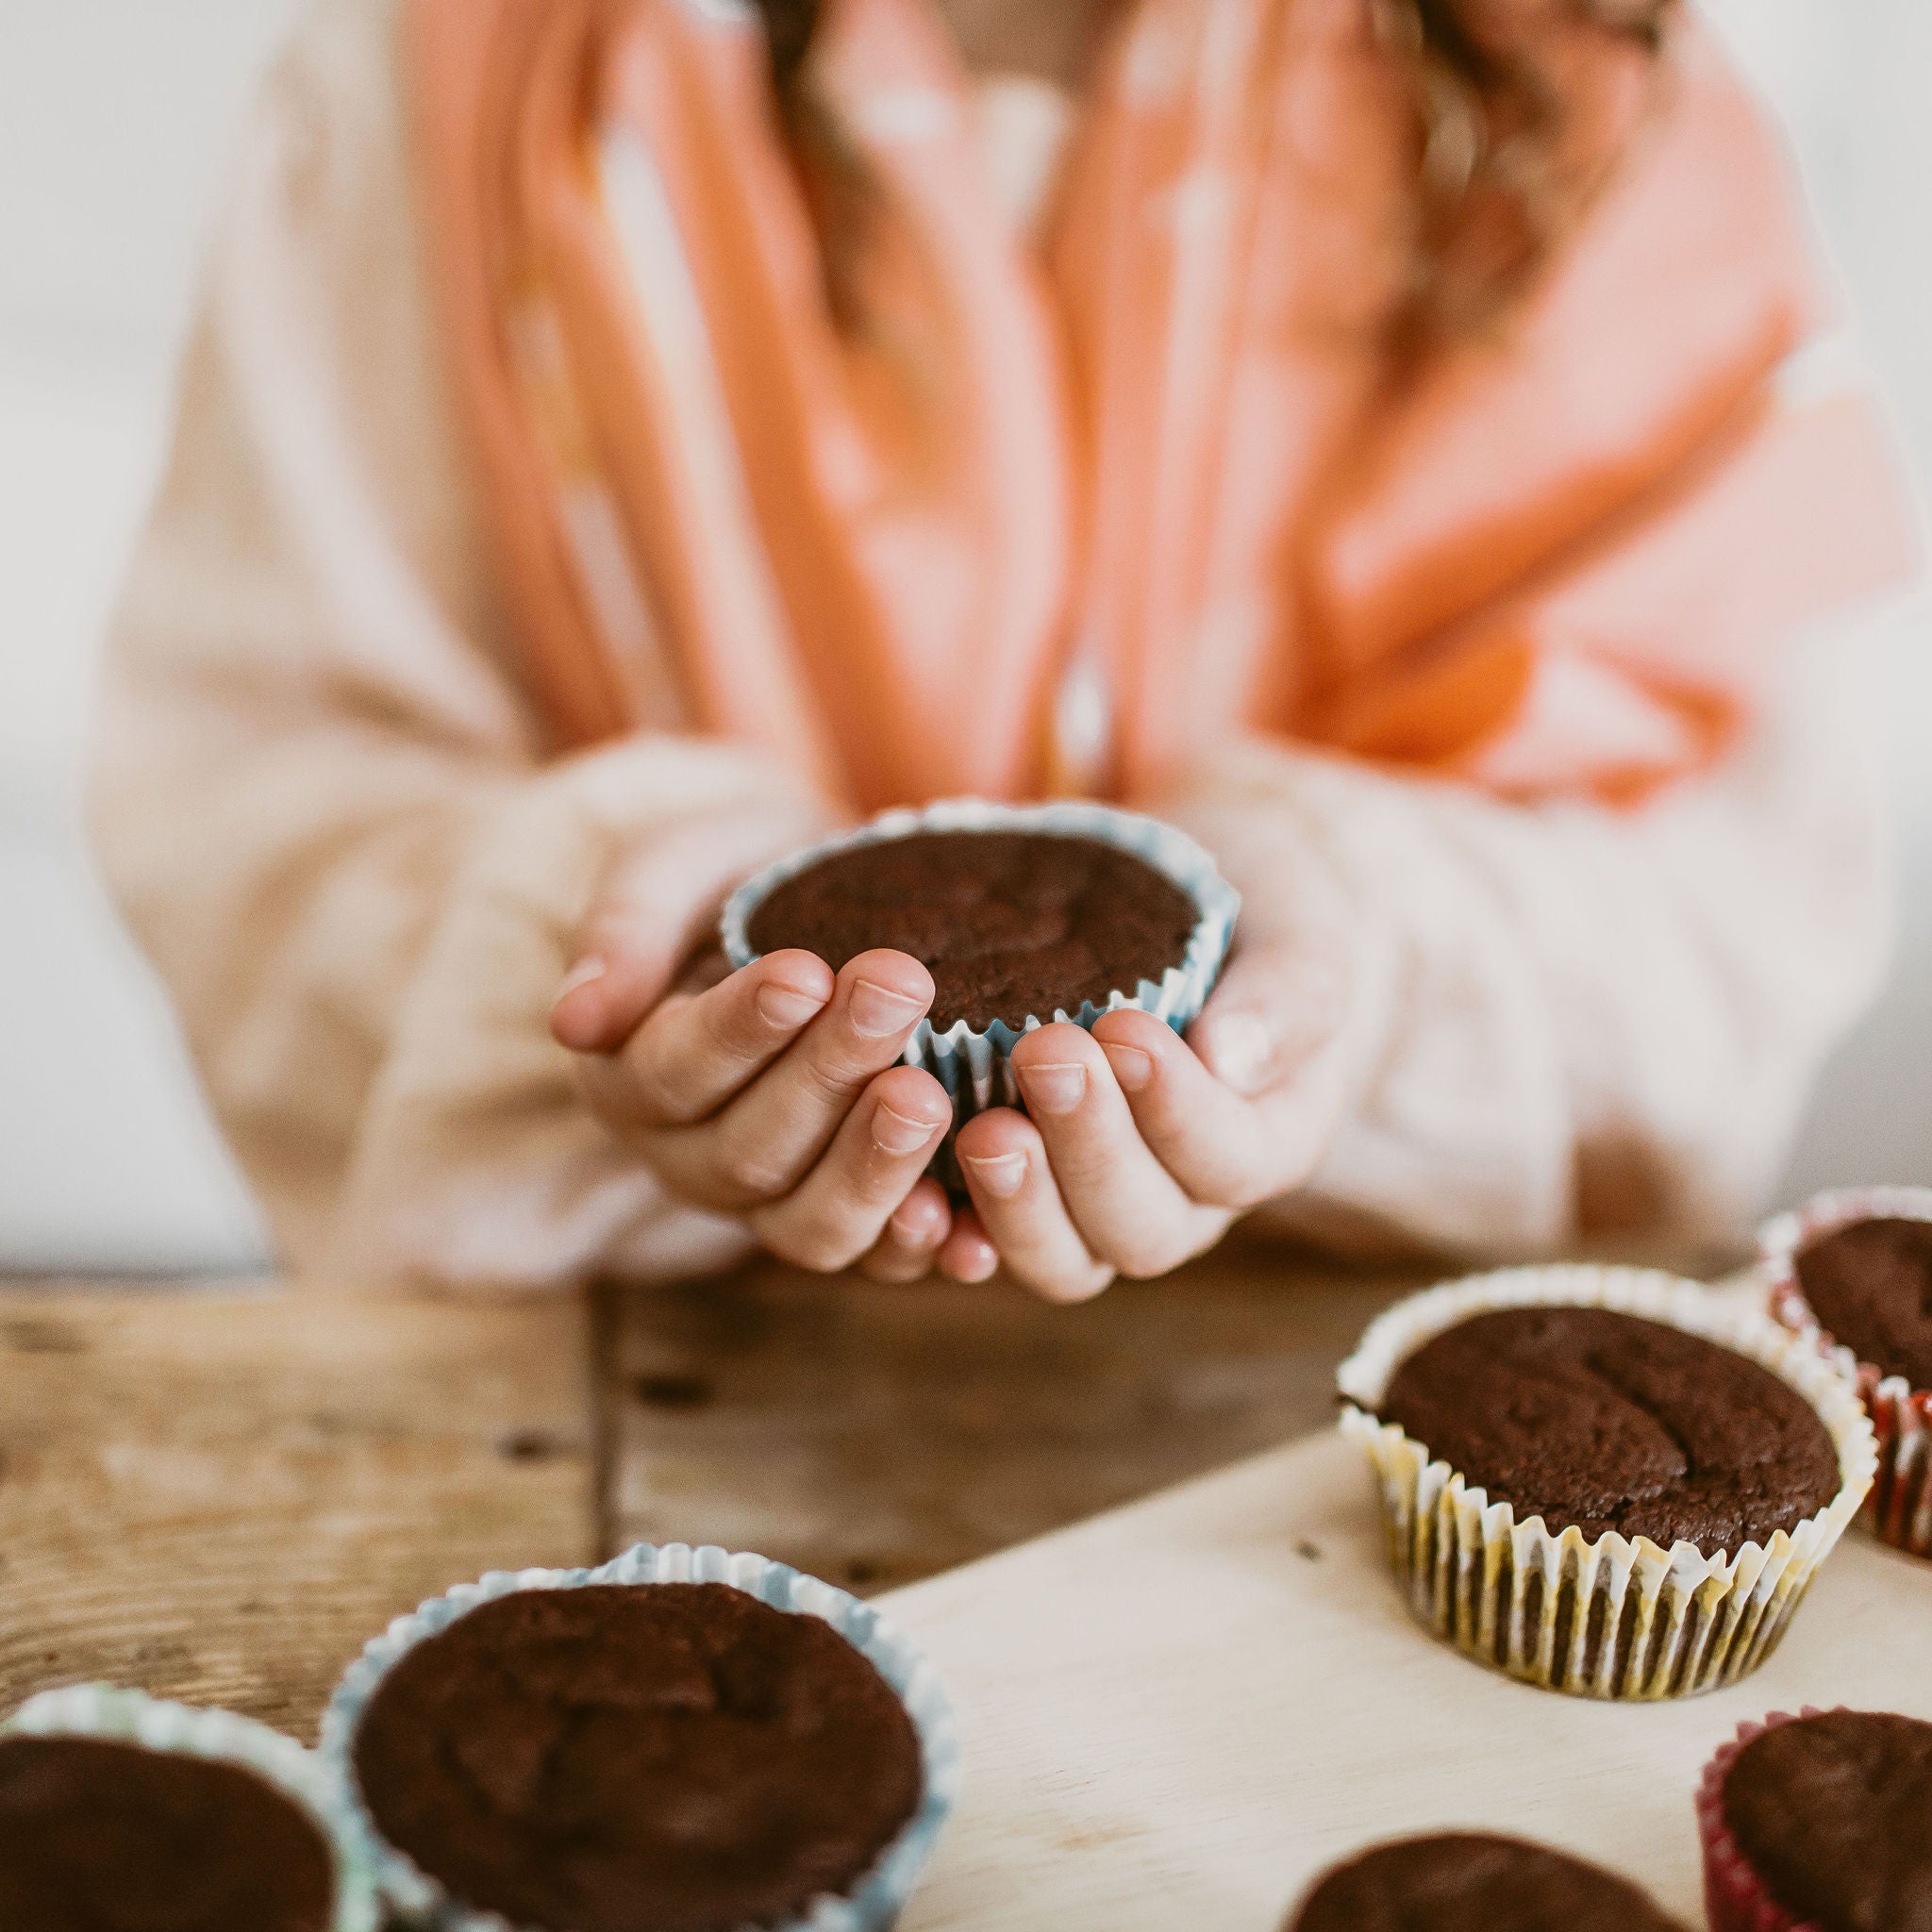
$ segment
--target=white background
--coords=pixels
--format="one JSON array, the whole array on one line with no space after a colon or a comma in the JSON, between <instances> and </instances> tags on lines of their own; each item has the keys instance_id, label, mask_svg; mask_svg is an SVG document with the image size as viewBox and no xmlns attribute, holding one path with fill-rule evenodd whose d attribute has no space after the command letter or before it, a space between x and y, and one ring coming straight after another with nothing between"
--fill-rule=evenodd
<instances>
[{"instance_id":1,"label":"white background","mask_svg":"<svg viewBox=\"0 0 1932 1932\"><path fill-rule=\"evenodd\" d=\"M256 76L294 11L291 0L0 0L0 1270L69 1267L158 1271L247 1266L260 1255L261 1231L201 1106L158 991L106 911L77 839L74 801L96 643L113 587L163 446L170 378L199 252ZM1932 0L1718 0L1710 7L1790 123L1813 200L1922 478L1932 464ZM1788 1182L1788 1194L1839 1179L1932 1179L1932 648L1916 619L1890 639L1886 715L1898 808L1902 951L1888 995L1832 1066Z\"/></svg>"}]
</instances>

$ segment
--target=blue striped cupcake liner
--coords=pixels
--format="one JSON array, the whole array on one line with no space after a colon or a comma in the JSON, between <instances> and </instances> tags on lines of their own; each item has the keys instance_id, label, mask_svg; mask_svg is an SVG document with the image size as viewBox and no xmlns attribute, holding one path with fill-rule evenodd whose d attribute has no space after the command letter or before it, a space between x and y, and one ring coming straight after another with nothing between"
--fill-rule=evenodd
<instances>
[{"instance_id":1,"label":"blue striped cupcake liner","mask_svg":"<svg viewBox=\"0 0 1932 1932\"><path fill-rule=\"evenodd\" d=\"M351 1831L392 1910L429 1932L552 1932L552 1928L517 1926L498 1914L465 1905L383 1838L361 1795L352 1755L357 1726L382 1679L405 1654L483 1604L522 1591L713 1582L735 1588L783 1612L820 1617L856 1647L875 1668L903 1703L915 1727L922 1752L923 1793L918 1808L867 1873L844 1894L821 1896L800 1916L741 1932L880 1932L893 1924L918 1880L952 1808L958 1777L959 1749L952 1708L935 1670L906 1637L874 1608L829 1584L763 1557L706 1546L640 1544L600 1567L495 1572L426 1601L371 1641L344 1674L323 1718L321 1751L346 1795Z\"/></svg>"},{"instance_id":2,"label":"blue striped cupcake liner","mask_svg":"<svg viewBox=\"0 0 1932 1932\"><path fill-rule=\"evenodd\" d=\"M0 1736L83 1737L229 1763L254 1774L298 1806L320 1831L332 1852L336 1896L330 1932L377 1932L380 1907L372 1868L342 1784L324 1758L265 1724L221 1708L192 1707L106 1684L83 1683L48 1690L30 1699L0 1725Z\"/></svg>"}]
</instances>

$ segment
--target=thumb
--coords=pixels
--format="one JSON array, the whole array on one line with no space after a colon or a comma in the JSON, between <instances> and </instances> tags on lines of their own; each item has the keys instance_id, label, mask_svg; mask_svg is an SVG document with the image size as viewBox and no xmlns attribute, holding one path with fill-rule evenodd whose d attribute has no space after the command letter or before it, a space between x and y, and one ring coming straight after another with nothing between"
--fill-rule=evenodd
<instances>
[{"instance_id":1,"label":"thumb","mask_svg":"<svg viewBox=\"0 0 1932 1932\"><path fill-rule=\"evenodd\" d=\"M673 823L619 858L608 874L580 925L549 1022L558 1042L578 1052L616 1051L671 989L678 972L715 924L724 898L735 886L762 864L822 835L825 820L808 805L766 803Z\"/></svg>"},{"instance_id":2,"label":"thumb","mask_svg":"<svg viewBox=\"0 0 1932 1932\"><path fill-rule=\"evenodd\" d=\"M1210 1072L1239 1093L1251 1097L1286 1079L1340 1035L1348 1018L1353 989L1352 949L1341 933L1324 930L1271 937L1238 944L1209 1001L1187 1033L1188 1042Z\"/></svg>"}]
</instances>

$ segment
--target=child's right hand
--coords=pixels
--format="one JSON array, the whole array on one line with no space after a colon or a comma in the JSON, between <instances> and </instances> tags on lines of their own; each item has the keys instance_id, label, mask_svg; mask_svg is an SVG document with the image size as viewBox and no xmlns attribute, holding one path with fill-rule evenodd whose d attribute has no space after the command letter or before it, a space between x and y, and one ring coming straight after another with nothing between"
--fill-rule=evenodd
<instances>
[{"instance_id":1,"label":"child's right hand","mask_svg":"<svg viewBox=\"0 0 1932 1932\"><path fill-rule=\"evenodd\" d=\"M899 1063L901 1052L933 1000L933 980L922 963L892 950L863 953L835 975L824 960L798 949L774 953L725 977L681 972L729 889L757 865L824 829L767 806L668 830L618 869L593 907L551 1017L554 1037L577 1054L582 1086L592 1109L629 1141L670 1191L696 1206L741 1215L766 1248L803 1267L830 1272L858 1262L880 1279L914 1280L947 1248L948 1272L975 1276L993 1268L991 1248L955 1231L943 1191L923 1172L953 1115L949 1096L932 1074Z\"/></svg>"}]
</instances>

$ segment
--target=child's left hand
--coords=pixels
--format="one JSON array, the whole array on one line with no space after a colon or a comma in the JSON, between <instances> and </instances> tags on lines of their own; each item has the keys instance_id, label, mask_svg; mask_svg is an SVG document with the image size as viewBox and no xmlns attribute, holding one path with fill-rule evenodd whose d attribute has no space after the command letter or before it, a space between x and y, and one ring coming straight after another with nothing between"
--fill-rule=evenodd
<instances>
[{"instance_id":1,"label":"child's left hand","mask_svg":"<svg viewBox=\"0 0 1932 1932\"><path fill-rule=\"evenodd\" d=\"M962 1128L957 1146L975 1212L960 1214L940 1260L946 1267L952 1247L989 1238L1009 1274L1046 1298L1070 1302L1097 1294L1116 1274L1157 1275L1213 1245L1241 1211L1293 1190L1313 1171L1351 1104L1358 1054L1352 1047L1358 946L1355 925L1334 887L1277 839L1256 839L1252 824L1214 842L1244 902L1234 952L1208 1005L1183 1040L1152 1015L1126 1008L1101 1017L1091 1034L1073 1024L1043 1026L1018 1043L1010 1056L1031 1117L1007 1108L984 1112Z\"/></svg>"}]
</instances>

